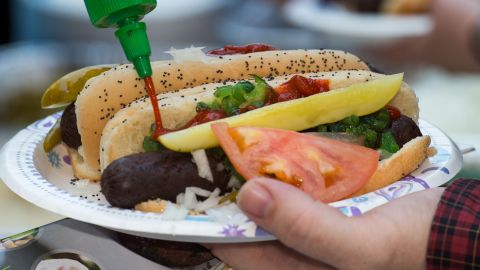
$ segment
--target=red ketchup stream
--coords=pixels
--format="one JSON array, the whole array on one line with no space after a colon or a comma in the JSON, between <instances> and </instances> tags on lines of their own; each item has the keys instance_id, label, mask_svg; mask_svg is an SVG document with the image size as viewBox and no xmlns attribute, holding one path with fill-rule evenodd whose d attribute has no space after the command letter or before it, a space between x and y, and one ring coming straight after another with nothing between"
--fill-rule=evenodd
<instances>
[{"instance_id":1,"label":"red ketchup stream","mask_svg":"<svg viewBox=\"0 0 480 270\"><path fill-rule=\"evenodd\" d=\"M159 109L157 97L154 85L151 76L149 76L144 78L145 83L148 94L150 98L154 113L155 119L155 128L154 132L152 136L155 140L156 139L161 135L162 135L169 132L165 128L164 130Z\"/></svg>"}]
</instances>

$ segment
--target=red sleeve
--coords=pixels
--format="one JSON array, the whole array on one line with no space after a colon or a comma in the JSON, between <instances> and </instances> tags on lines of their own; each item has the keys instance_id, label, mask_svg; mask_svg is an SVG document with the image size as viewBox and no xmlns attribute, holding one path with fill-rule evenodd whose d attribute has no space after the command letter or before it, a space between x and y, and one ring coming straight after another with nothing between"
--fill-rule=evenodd
<instances>
[{"instance_id":1,"label":"red sleeve","mask_svg":"<svg viewBox=\"0 0 480 270\"><path fill-rule=\"evenodd\" d=\"M427 269L480 269L480 180L475 180L459 179L447 187L440 201L432 224L427 253Z\"/></svg>"}]
</instances>

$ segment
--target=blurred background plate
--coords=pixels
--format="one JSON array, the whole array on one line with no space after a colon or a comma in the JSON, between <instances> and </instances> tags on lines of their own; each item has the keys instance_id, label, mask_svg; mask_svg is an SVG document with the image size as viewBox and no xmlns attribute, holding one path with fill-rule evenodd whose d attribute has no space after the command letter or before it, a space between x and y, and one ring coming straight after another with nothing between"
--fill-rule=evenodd
<instances>
[{"instance_id":1,"label":"blurred background plate","mask_svg":"<svg viewBox=\"0 0 480 270\"><path fill-rule=\"evenodd\" d=\"M17 19L13 27L13 38L22 40L29 39L48 39L63 40L71 42L82 41L108 42L118 47L118 43L114 35L114 29L95 29L90 22L83 1L79 0L74 1L54 0L21 0L12 2L12 10L14 18L23 18L27 15L28 19ZM198 40L205 41L214 39L214 31L204 31L212 28L212 20L228 5L236 1L222 0L165 0L157 2L157 7L143 19L148 25L147 29L152 47L160 46L166 49L173 45L184 44L188 46L193 42ZM123 59L123 51L122 53L118 59Z\"/></svg>"},{"instance_id":2,"label":"blurred background plate","mask_svg":"<svg viewBox=\"0 0 480 270\"><path fill-rule=\"evenodd\" d=\"M376 46L389 44L404 38L412 37L416 37L428 34L433 29L433 23L428 15L392 15L377 13L357 13L338 6L333 4L312 0L298 0L291 1L285 6L284 11L286 18L294 24L300 27L304 27L328 35L330 39L336 43L349 43L356 46L363 45L361 46L374 45Z\"/></svg>"}]
</instances>

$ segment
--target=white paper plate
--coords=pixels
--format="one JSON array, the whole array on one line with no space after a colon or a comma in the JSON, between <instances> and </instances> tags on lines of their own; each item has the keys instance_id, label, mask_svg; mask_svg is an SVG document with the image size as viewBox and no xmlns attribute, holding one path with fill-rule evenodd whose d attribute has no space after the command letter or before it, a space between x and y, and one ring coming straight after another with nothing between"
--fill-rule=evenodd
<instances>
[{"instance_id":1,"label":"white paper plate","mask_svg":"<svg viewBox=\"0 0 480 270\"><path fill-rule=\"evenodd\" d=\"M71 171L70 162L65 147L60 145L47 154L43 152L42 141L48 131L59 117L58 113L34 123L21 131L5 145L0 152L0 176L9 188L28 201L50 211L78 220L145 237L179 241L202 242L242 242L270 240L275 238L251 222L235 206L230 213L221 217L222 222L217 218L205 215L195 216L187 216L183 221L171 221L161 220L163 215L111 207L100 192L99 184L79 181L74 179ZM455 176L462 166L462 157L456 145L441 131L427 122L420 121L421 132L431 136L433 145L437 150L437 154L427 160L414 172L398 182L377 191L355 198L332 203L347 216L357 216L373 208L410 193L443 184Z\"/></svg>"},{"instance_id":2,"label":"white paper plate","mask_svg":"<svg viewBox=\"0 0 480 270\"><path fill-rule=\"evenodd\" d=\"M337 38L345 42L351 42L362 45L379 45L405 38L425 35L433 29L433 23L431 19L428 15L396 15L356 13L333 5L321 5L318 1L312 0L298 0L291 2L285 6L284 11L285 15L289 21L296 25L327 34L331 37Z\"/></svg>"}]
</instances>

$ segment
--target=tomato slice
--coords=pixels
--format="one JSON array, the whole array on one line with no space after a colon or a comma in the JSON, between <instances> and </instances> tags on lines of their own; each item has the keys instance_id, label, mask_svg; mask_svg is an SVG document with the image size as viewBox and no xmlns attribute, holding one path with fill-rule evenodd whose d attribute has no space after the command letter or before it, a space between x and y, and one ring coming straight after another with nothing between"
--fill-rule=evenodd
<instances>
[{"instance_id":1,"label":"tomato slice","mask_svg":"<svg viewBox=\"0 0 480 270\"><path fill-rule=\"evenodd\" d=\"M252 127L230 127L225 123L220 122L211 125L213 131L220 144L237 171L247 180L260 176L265 176L277 179L296 186L300 188L316 200L328 203L342 199L357 191L366 184L375 171L378 165L379 153L372 149L361 146L287 130Z\"/></svg>"}]
</instances>

